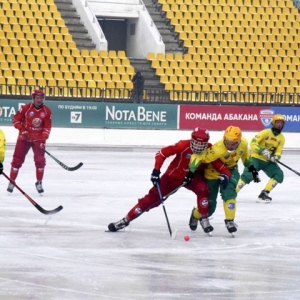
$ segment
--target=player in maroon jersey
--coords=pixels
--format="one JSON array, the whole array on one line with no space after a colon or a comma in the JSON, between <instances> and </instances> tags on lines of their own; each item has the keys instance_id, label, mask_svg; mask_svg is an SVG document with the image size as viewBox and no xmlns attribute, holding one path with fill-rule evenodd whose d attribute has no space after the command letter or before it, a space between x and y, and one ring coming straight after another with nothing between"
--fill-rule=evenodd
<instances>
[{"instance_id":1,"label":"player in maroon jersey","mask_svg":"<svg viewBox=\"0 0 300 300\"><path fill-rule=\"evenodd\" d=\"M45 96L44 92L41 90L35 90L32 94L32 102L27 104L23 105L15 115L13 119L13 124L15 128L19 130L19 133L15 148L11 165L10 177L12 181L15 181L18 175L19 170L22 166L29 149L32 148L36 170L36 177L37 181L35 185L39 194L44 192L42 184L44 169L46 163L45 158L45 152L44 152L46 141L49 137L52 125L52 114L50 109L44 104ZM7 191L11 193L13 192L14 184L9 183Z\"/></svg>"},{"instance_id":2,"label":"player in maroon jersey","mask_svg":"<svg viewBox=\"0 0 300 300\"><path fill-rule=\"evenodd\" d=\"M162 195L167 195L181 185L184 181L189 170L188 166L190 158L192 154L199 154L205 151L207 147L211 147L209 140L209 134L207 130L199 128L197 128L192 132L191 139L187 140L182 140L173 145L168 146L163 148L156 153L154 168L151 175L151 180L154 186L150 189L148 194L138 200L138 203L127 213L126 217L114 223L110 223L107 228L111 231L117 231L129 225L129 222L135 219L144 212L160 205L161 203L160 198L156 184L159 184ZM195 193L197 197L197 204L199 208L200 218L200 223L205 233L208 233L214 229L209 222L208 216L209 200L208 202L209 191L203 173L206 164L202 164L200 169L197 170L191 183L185 185L185 188ZM175 155L175 156L164 174L160 177L160 170L165 160L169 157ZM219 159L213 163L213 166L222 173L224 173L224 165ZM191 230L196 230L198 224L194 224L195 227Z\"/></svg>"}]
</instances>

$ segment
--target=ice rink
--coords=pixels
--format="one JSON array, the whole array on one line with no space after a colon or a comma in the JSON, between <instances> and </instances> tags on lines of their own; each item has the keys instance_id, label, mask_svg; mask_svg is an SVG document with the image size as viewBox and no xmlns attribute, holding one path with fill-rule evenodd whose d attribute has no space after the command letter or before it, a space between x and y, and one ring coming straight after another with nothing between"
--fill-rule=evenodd
<instances>
[{"instance_id":1,"label":"ice rink","mask_svg":"<svg viewBox=\"0 0 300 300\"><path fill-rule=\"evenodd\" d=\"M169 198L165 203L172 230L178 232L174 240L170 238L162 207L158 207L136 219L123 232L105 233L108 224L124 217L128 211L151 187L150 176L153 166L156 149L134 151L133 148L110 148L87 150L49 146L48 151L70 167L83 162L83 168L73 172L66 171L48 156L43 184L45 192L41 197L35 189L35 172L31 152L27 157L16 183L44 209L53 209L61 204L65 209L51 217L41 214L16 188L12 194L6 192L8 180L0 176L0 299L9 300L78 300L112 300L116 299L141 300L190 299L217 300L295 300L300 298L300 221L299 176L284 168L285 181L271 193L272 204L258 204L255 200L268 179L261 173L262 183L248 185L239 193L236 220L239 229L233 239L225 229L222 203L219 198L217 210L210 222L215 228L212 237L208 237L200 228L195 232L191 232L188 225L191 210L196 203L195 196L183 188ZM300 172L299 156L295 152L284 154L282 161ZM10 164L13 148L8 146L4 168L5 173L9 175ZM190 235L190 241L184 241L184 235Z\"/></svg>"}]
</instances>

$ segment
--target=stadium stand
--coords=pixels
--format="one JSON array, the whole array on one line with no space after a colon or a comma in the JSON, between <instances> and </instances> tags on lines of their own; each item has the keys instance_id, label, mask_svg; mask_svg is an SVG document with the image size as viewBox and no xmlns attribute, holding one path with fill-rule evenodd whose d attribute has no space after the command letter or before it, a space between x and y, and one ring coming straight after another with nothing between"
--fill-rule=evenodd
<instances>
[{"instance_id":1,"label":"stadium stand","mask_svg":"<svg viewBox=\"0 0 300 300\"><path fill-rule=\"evenodd\" d=\"M163 78L166 89L182 88L177 84L190 81L177 74L177 69L191 69L196 81L192 88L198 85L205 91L210 91L230 93L241 92L245 93L250 92L258 94L273 93L300 93L299 78L299 51L300 15L292 0L263 1L259 0L246 0L238 2L233 0L213 1L186 1L160 0L154 1L170 21L183 43L188 49L188 54L184 55L180 65L170 64L167 58L158 54L155 58L151 57L152 67L158 70L157 74ZM187 100L183 95L180 99L174 93L173 100ZM195 70L200 70L200 74L195 72ZM193 97L197 100L195 92Z\"/></svg>"},{"instance_id":2,"label":"stadium stand","mask_svg":"<svg viewBox=\"0 0 300 300\"><path fill-rule=\"evenodd\" d=\"M77 95L89 97L94 88L115 88L114 82L123 82L117 86L133 89L130 78L134 75L134 71L124 51L117 51L78 50L53 0L17 0L13 1L7 0L0 0L0 72L1 92L7 95L11 94L18 95L30 95L32 89L27 86L46 87L46 94L56 96L72 96ZM79 92L77 88L84 88L89 86L89 91ZM117 67L124 67L121 74L116 72ZM19 86L12 87L15 83ZM115 76L109 76L115 73Z\"/></svg>"},{"instance_id":3,"label":"stadium stand","mask_svg":"<svg viewBox=\"0 0 300 300\"><path fill-rule=\"evenodd\" d=\"M300 0L244 0L240 1L228 0L152 0L171 25L186 49L188 53L148 53L147 59L173 101L208 101L215 102L225 99L229 102L236 101L263 103L279 102L283 99L280 95L288 93L296 94L298 104L300 92L300 72L299 68L300 52L299 42L300 24ZM98 97L100 94L105 97L129 98L133 87L130 79L135 72L124 51L114 51L78 49L53 0L0 0L0 92L5 95L30 95L33 86L46 87L46 94L50 96L71 97ZM237 93L244 95L238 98Z\"/></svg>"}]
</instances>

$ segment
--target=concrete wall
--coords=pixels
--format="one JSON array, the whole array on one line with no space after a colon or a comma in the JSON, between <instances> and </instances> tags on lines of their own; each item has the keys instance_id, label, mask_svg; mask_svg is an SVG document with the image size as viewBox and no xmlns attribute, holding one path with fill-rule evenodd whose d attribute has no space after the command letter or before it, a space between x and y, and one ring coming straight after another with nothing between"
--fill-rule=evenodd
<instances>
[{"instance_id":1,"label":"concrete wall","mask_svg":"<svg viewBox=\"0 0 300 300\"><path fill-rule=\"evenodd\" d=\"M142 1L138 0L122 0L117 1L107 0L104 2L100 0L73 0L73 3L81 17L81 19L85 25L93 41L96 45L98 50L102 49L107 50L107 41L95 17L120 18L128 19L127 47L126 52L128 57L144 59L147 57L148 52L161 53L165 53L165 47L160 34ZM131 24L135 24L135 35L130 35L130 28Z\"/></svg>"},{"instance_id":2,"label":"concrete wall","mask_svg":"<svg viewBox=\"0 0 300 300\"><path fill-rule=\"evenodd\" d=\"M145 59L147 56L148 52L161 53L165 53L165 46L162 40L162 38L158 30L151 17L146 9L139 11L139 19L133 19L129 20L127 46L127 56L136 58ZM135 31L135 35L130 35L130 24L135 24L136 29Z\"/></svg>"},{"instance_id":3,"label":"concrete wall","mask_svg":"<svg viewBox=\"0 0 300 300\"><path fill-rule=\"evenodd\" d=\"M82 23L84 24L88 31L90 37L96 46L97 51L98 50L107 50L107 41L97 20L95 15L88 2L84 0L73 0L72 2L75 7L77 12L80 16Z\"/></svg>"}]
</instances>

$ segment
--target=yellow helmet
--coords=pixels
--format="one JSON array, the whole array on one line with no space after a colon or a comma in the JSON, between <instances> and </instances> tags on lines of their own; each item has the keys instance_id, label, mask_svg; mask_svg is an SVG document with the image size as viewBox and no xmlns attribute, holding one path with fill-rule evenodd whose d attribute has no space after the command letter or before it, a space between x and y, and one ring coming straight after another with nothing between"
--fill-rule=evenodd
<instances>
[{"instance_id":1,"label":"yellow helmet","mask_svg":"<svg viewBox=\"0 0 300 300\"><path fill-rule=\"evenodd\" d=\"M224 140L226 140L234 142L239 142L241 141L242 133L240 128L238 127L233 126L229 126L226 130L224 134Z\"/></svg>"},{"instance_id":2,"label":"yellow helmet","mask_svg":"<svg viewBox=\"0 0 300 300\"><path fill-rule=\"evenodd\" d=\"M271 123L273 126L275 125L276 121L283 121L283 125L285 121L285 120L284 116L280 114L277 114L273 116Z\"/></svg>"}]
</instances>

